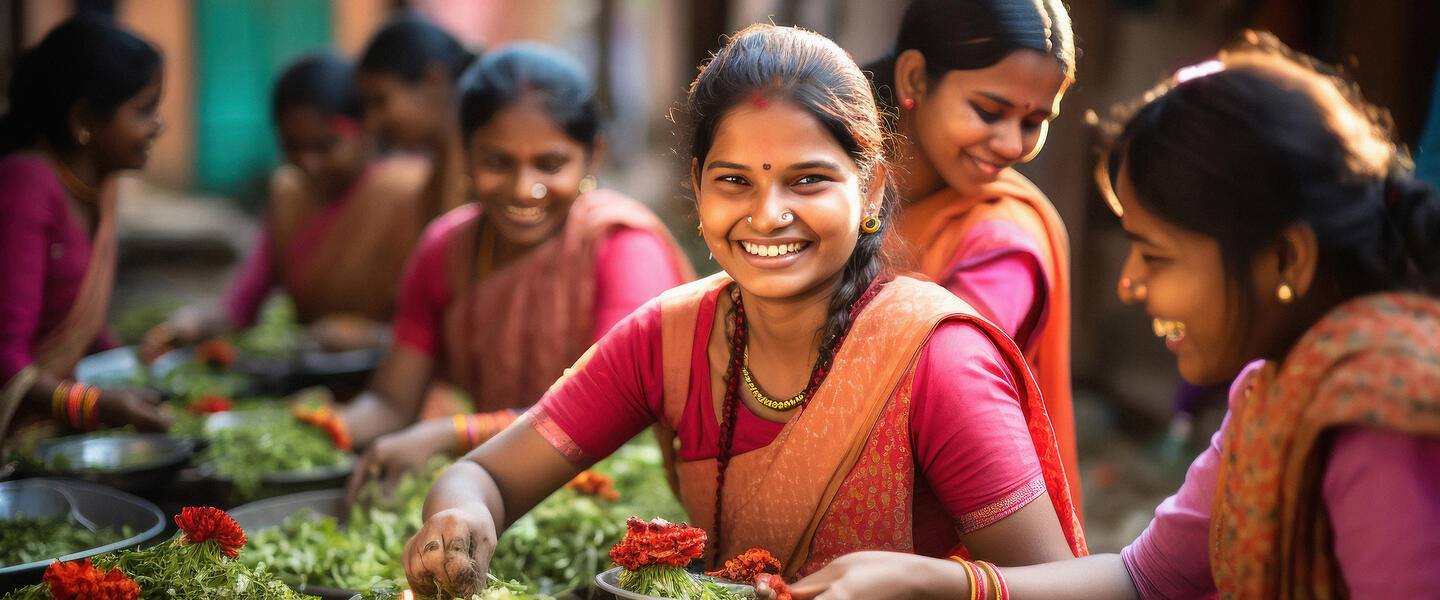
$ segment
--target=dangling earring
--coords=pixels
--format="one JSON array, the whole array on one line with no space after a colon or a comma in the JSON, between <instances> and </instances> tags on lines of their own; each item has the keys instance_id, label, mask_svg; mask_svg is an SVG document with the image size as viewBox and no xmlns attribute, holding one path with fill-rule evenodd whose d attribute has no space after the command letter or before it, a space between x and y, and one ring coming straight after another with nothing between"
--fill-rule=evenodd
<instances>
[{"instance_id":1,"label":"dangling earring","mask_svg":"<svg viewBox=\"0 0 1440 600\"><path fill-rule=\"evenodd\" d=\"M901 104L904 109L909 110L913 110L915 103L913 98L907 97L902 100Z\"/></svg>"},{"instance_id":2,"label":"dangling earring","mask_svg":"<svg viewBox=\"0 0 1440 600\"><path fill-rule=\"evenodd\" d=\"M703 225L698 223L697 224L697 235L703 239Z\"/></svg>"},{"instance_id":3,"label":"dangling earring","mask_svg":"<svg viewBox=\"0 0 1440 600\"><path fill-rule=\"evenodd\" d=\"M598 180L592 173L591 175L587 175L580 180L578 189L581 194L586 194L592 192L598 188Z\"/></svg>"},{"instance_id":4,"label":"dangling earring","mask_svg":"<svg viewBox=\"0 0 1440 600\"><path fill-rule=\"evenodd\" d=\"M90 140L91 136L90 132L85 129L81 129L77 135L77 141L79 145L83 146L88 144Z\"/></svg>"},{"instance_id":5,"label":"dangling earring","mask_svg":"<svg viewBox=\"0 0 1440 600\"><path fill-rule=\"evenodd\" d=\"M867 234L873 234L879 231L883 224L882 220L876 217L872 216L864 219L861 225L861 231Z\"/></svg>"},{"instance_id":6,"label":"dangling earring","mask_svg":"<svg viewBox=\"0 0 1440 600\"><path fill-rule=\"evenodd\" d=\"M1280 303L1285 304L1289 304L1294 300L1295 294L1293 287L1287 282L1281 282L1276 290L1276 296Z\"/></svg>"}]
</instances>

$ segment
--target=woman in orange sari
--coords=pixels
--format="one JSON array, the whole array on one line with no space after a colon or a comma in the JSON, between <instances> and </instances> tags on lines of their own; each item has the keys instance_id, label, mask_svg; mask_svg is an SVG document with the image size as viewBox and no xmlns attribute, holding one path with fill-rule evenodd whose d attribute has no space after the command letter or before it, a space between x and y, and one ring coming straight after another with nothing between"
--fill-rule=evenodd
<instances>
[{"instance_id":1,"label":"woman in orange sari","mask_svg":"<svg viewBox=\"0 0 1440 600\"><path fill-rule=\"evenodd\" d=\"M662 223L645 206L612 190L596 189L590 172L599 164L603 148L593 86L575 61L548 47L517 43L487 55L462 77L460 119L478 203L456 208L431 224L411 258L401 288L391 348L367 391L339 414L356 445L372 445L355 480L370 476L371 465L389 480L428 461L434 453L463 453L513 421L519 410L532 405L574 360L620 319L662 291L694 277L690 266ZM479 414L432 419L397 432L417 421L432 378L459 387L470 395Z\"/></svg>"},{"instance_id":2,"label":"woman in orange sari","mask_svg":"<svg viewBox=\"0 0 1440 600\"><path fill-rule=\"evenodd\" d=\"M440 584L463 595L481 585L496 539L505 527L582 470L654 423L659 425L682 502L694 523L708 531L707 556L712 565L752 547L763 547L784 561L786 576L812 572L843 553L866 548L885 548L937 556L956 550L1016 565L1082 554L1085 547L1063 475L1036 455L1057 455L1038 390L1018 350L1005 334L941 287L887 272L884 228L893 208L881 124L867 80L849 56L831 41L800 29L756 25L731 37L692 84L685 112L700 234L725 272L669 291L617 324L518 422L444 472L427 497L424 528L406 545L406 575L418 591Z\"/></svg>"},{"instance_id":3,"label":"woman in orange sari","mask_svg":"<svg viewBox=\"0 0 1440 600\"><path fill-rule=\"evenodd\" d=\"M1048 198L1011 166L1034 157L1043 147L1049 121L1058 116L1060 100L1075 74L1074 51L1069 16L1059 0L916 0L907 8L893 51L870 65L877 95L897 136L898 183L902 202L897 231L907 245L920 272L959 296L1004 330L1019 345L1038 379L1060 448L1063 467L1078 501L1080 488L1070 383L1070 328L1069 247L1065 227Z\"/></svg>"},{"instance_id":4,"label":"woman in orange sari","mask_svg":"<svg viewBox=\"0 0 1440 600\"><path fill-rule=\"evenodd\" d=\"M378 340L381 326L392 318L401 270L424 225L434 216L420 205L420 191L430 171L424 161L404 156L375 160L361 125L359 104L355 96L351 65L334 54L315 54L295 60L280 76L273 91L272 112L287 163L271 174L268 213L246 262L242 265L220 309L188 308L147 334L140 354L148 359L181 345L253 324L267 295L278 286L293 299L301 324L345 322L356 340Z\"/></svg>"},{"instance_id":5,"label":"woman in orange sari","mask_svg":"<svg viewBox=\"0 0 1440 600\"><path fill-rule=\"evenodd\" d=\"M1229 415L1207 450L1193 462L1181 490L1161 504L1146 531L1119 554L995 571L982 590L970 585L965 561L922 561L900 554L866 553L844 558L792 588L795 597L1166 598L1431 598L1440 588L1440 477L1440 335L1440 193L1411 176L1390 135L1349 83L1318 71L1308 58L1291 55L1272 38L1250 33L1247 41L1214 60L1184 69L1128 122L1109 156L1103 182L1133 246L1122 273L1122 295L1143 304L1186 380L1201 385L1232 381Z\"/></svg>"},{"instance_id":6,"label":"woman in orange sari","mask_svg":"<svg viewBox=\"0 0 1440 600\"><path fill-rule=\"evenodd\" d=\"M85 353L113 346L105 329L105 317L115 275L116 239L115 174L144 167L152 143L165 126L157 111L162 85L162 58L152 46L102 16L80 15L59 25L20 59L9 88L9 111L0 123L0 290L0 382L0 435L8 431L13 416L51 416L75 429L131 424L145 430L166 430L170 418L160 410L158 396L150 390L100 389L73 381L74 366Z\"/></svg>"}]
</instances>

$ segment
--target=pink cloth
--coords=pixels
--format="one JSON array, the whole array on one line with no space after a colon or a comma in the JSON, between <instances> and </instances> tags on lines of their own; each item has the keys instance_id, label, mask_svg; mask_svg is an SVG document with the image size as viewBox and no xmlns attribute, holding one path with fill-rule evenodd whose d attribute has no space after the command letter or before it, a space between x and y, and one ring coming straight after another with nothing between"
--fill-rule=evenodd
<instances>
[{"instance_id":1,"label":"pink cloth","mask_svg":"<svg viewBox=\"0 0 1440 600\"><path fill-rule=\"evenodd\" d=\"M30 349L43 333L51 330L65 317L75 300L86 270L91 252L90 235L71 212L66 191L48 162L34 155L13 154L0 159L0 291L0 361L0 381L6 381L34 361ZM91 350L96 351L115 347L107 331L102 331Z\"/></svg>"},{"instance_id":2,"label":"pink cloth","mask_svg":"<svg viewBox=\"0 0 1440 600\"><path fill-rule=\"evenodd\" d=\"M916 552L940 556L958 541L954 523L1017 492L1029 495L1015 506L1022 506L1045 492L1040 469L1018 400L1018 392L1000 353L983 333L969 324L950 322L940 325L922 351L915 370L910 421L919 482L915 505ZM621 322L599 342L588 362L557 385L532 410L531 419L562 452L572 443L585 464L605 456L658 420L663 411L660 308L658 301L649 303ZM701 307L691 359L689 402L679 427L683 460L713 458L718 452L719 426L713 416L709 365L706 349L715 308L713 294ZM784 425L765 420L745 409L738 413L733 449L737 455L770 444ZM968 530L978 529L1007 515L1001 513L982 520Z\"/></svg>"},{"instance_id":3,"label":"pink cloth","mask_svg":"<svg viewBox=\"0 0 1440 600\"><path fill-rule=\"evenodd\" d=\"M1430 597L1440 588L1440 569L1433 568L1440 551L1440 461L1440 440L1417 438L1390 431L1360 427L1344 427L1334 432L1321 486L1334 535L1335 553L1352 597ZM1220 445L1230 425L1228 415L1206 451L1194 461L1180 490L1157 507L1155 519L1137 539L1120 554L1141 598L1212 598L1216 593L1208 558L1211 513L1220 465ZM1230 400L1232 408L1245 378L1264 364L1258 361L1246 367L1231 388Z\"/></svg>"},{"instance_id":4,"label":"pink cloth","mask_svg":"<svg viewBox=\"0 0 1440 600\"><path fill-rule=\"evenodd\" d=\"M617 229L598 247L596 262L596 299L594 309L594 340L599 338L624 316L663 291L680 283L677 268L670 259L671 253L664 241L649 232L631 229ZM446 244L453 231L474 215L463 211L451 211L430 224L412 256L401 281L396 315L392 327L396 342L434 358L442 351L443 319L456 287L446 280Z\"/></svg>"},{"instance_id":5,"label":"pink cloth","mask_svg":"<svg viewBox=\"0 0 1440 600\"><path fill-rule=\"evenodd\" d=\"M938 282L996 324L1020 346L1024 350L1042 320L1047 299L1039 246L1031 236L1018 226L1006 221L996 219L984 221L974 226L958 248L944 281Z\"/></svg>"}]
</instances>

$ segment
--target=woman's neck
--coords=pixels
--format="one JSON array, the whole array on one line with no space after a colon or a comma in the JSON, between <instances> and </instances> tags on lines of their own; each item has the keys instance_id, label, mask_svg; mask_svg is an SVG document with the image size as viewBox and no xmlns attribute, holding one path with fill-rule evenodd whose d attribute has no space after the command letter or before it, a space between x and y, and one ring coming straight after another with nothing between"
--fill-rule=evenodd
<instances>
[{"instance_id":1,"label":"woman's neck","mask_svg":"<svg viewBox=\"0 0 1440 600\"><path fill-rule=\"evenodd\" d=\"M109 173L97 166L93 158L83 152L60 152L52 146L42 142L37 148L38 152L52 159L62 182L69 193L77 199L87 203L93 201L99 185Z\"/></svg>"},{"instance_id":2,"label":"woman's neck","mask_svg":"<svg viewBox=\"0 0 1440 600\"><path fill-rule=\"evenodd\" d=\"M839 274L834 279L812 290L793 297L776 299L758 297L743 290L741 292L748 320L747 343L752 363L780 364L790 367L808 369L818 357L824 331L829 320L831 299L839 286Z\"/></svg>"}]
</instances>

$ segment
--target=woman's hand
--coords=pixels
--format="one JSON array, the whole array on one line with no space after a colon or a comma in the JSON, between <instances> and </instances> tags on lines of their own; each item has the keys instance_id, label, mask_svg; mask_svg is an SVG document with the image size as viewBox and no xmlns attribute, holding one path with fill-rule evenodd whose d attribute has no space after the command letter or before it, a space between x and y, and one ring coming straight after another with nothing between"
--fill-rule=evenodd
<instances>
[{"instance_id":1,"label":"woman's hand","mask_svg":"<svg viewBox=\"0 0 1440 600\"><path fill-rule=\"evenodd\" d=\"M439 454L452 455L456 453L458 444L451 417L423 421L394 433L385 435L375 440L363 455L352 474L347 487L347 505L354 501L363 485L374 477L380 479L382 492L388 495L403 474L423 470L432 456Z\"/></svg>"},{"instance_id":2,"label":"woman's hand","mask_svg":"<svg viewBox=\"0 0 1440 600\"><path fill-rule=\"evenodd\" d=\"M387 328L385 324L357 315L337 314L325 316L306 327L306 335L323 350L329 352L336 352L376 347L382 343Z\"/></svg>"},{"instance_id":3,"label":"woman's hand","mask_svg":"<svg viewBox=\"0 0 1440 600\"><path fill-rule=\"evenodd\" d=\"M218 318L197 307L187 307L178 311L168 320L149 329L144 335L136 350L142 364L149 364L165 353L196 343L216 330Z\"/></svg>"},{"instance_id":4,"label":"woman's hand","mask_svg":"<svg viewBox=\"0 0 1440 600\"><path fill-rule=\"evenodd\" d=\"M894 598L898 599L963 598L970 592L963 567L952 561L896 552L864 551L841 556L823 568L791 585L790 592L796 600L815 598L823 600L880 599ZM756 590L766 598L774 598L773 593L767 588Z\"/></svg>"},{"instance_id":5,"label":"woman's hand","mask_svg":"<svg viewBox=\"0 0 1440 600\"><path fill-rule=\"evenodd\" d=\"M488 565L496 547L497 533L490 511L483 503L478 501L435 513L406 545L403 562L409 584L419 596L466 597L483 591L487 584Z\"/></svg>"},{"instance_id":6,"label":"woman's hand","mask_svg":"<svg viewBox=\"0 0 1440 600\"><path fill-rule=\"evenodd\" d=\"M113 388L101 390L97 403L99 421L105 425L114 426L132 425L144 432L166 432L173 422L173 418L161 404L161 397L155 390L139 388Z\"/></svg>"}]
</instances>

